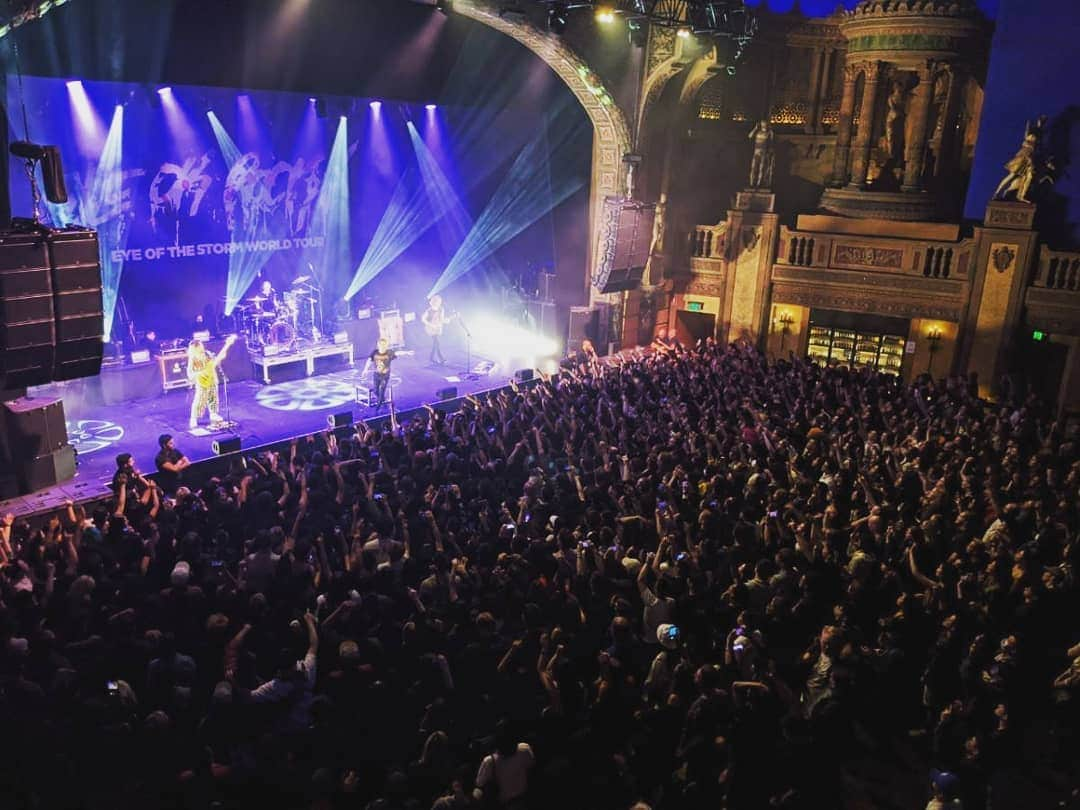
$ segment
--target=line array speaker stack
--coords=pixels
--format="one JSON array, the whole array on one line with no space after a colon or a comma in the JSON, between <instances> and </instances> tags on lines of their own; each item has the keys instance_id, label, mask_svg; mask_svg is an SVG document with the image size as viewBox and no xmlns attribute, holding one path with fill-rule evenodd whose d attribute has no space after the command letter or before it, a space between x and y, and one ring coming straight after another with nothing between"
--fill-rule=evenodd
<instances>
[{"instance_id":1,"label":"line array speaker stack","mask_svg":"<svg viewBox=\"0 0 1080 810\"><path fill-rule=\"evenodd\" d=\"M98 239L95 231L58 231L47 241L54 294L57 345L53 379L59 381L94 376L100 373L104 346L103 337L104 328L102 286Z\"/></svg>"},{"instance_id":2,"label":"line array speaker stack","mask_svg":"<svg viewBox=\"0 0 1080 810\"><path fill-rule=\"evenodd\" d=\"M102 337L104 328L98 240L95 231L79 230L0 234L0 391L10 391L47 383L97 375L100 371L103 349Z\"/></svg>"},{"instance_id":3,"label":"line array speaker stack","mask_svg":"<svg viewBox=\"0 0 1080 810\"><path fill-rule=\"evenodd\" d=\"M637 289L640 285L651 250L656 208L654 204L610 196L605 198L601 225L602 229L596 273L593 283L600 293L606 294Z\"/></svg>"},{"instance_id":4,"label":"line array speaker stack","mask_svg":"<svg viewBox=\"0 0 1080 810\"><path fill-rule=\"evenodd\" d=\"M0 402L5 402L0 411L0 497L31 492L75 476L75 452L67 439L62 400L24 397L28 387L98 375L101 369L104 328L101 273L97 233L86 229L36 230L0 233Z\"/></svg>"}]
</instances>

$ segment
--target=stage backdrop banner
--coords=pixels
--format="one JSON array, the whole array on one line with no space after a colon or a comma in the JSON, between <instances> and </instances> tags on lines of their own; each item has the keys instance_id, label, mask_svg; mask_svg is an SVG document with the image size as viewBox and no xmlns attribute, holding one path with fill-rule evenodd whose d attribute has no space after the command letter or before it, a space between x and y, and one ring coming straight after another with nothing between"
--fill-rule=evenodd
<instances>
[{"instance_id":1,"label":"stage backdrop banner","mask_svg":"<svg viewBox=\"0 0 1080 810\"><path fill-rule=\"evenodd\" d=\"M337 122L329 127L309 97L283 93L246 93L230 89L180 86L161 88L130 84L23 77L31 141L60 146L69 196L67 204L45 204L44 224L58 228L78 223L98 230L100 236L107 320L183 333L199 314L207 320L223 307L229 272L251 278L280 275L285 283L325 247L325 232L315 211ZM14 215L31 215L30 187L21 163L13 158L10 173ZM8 79L9 125L13 139L24 138L16 81ZM119 318L112 317L119 303Z\"/></svg>"}]
</instances>

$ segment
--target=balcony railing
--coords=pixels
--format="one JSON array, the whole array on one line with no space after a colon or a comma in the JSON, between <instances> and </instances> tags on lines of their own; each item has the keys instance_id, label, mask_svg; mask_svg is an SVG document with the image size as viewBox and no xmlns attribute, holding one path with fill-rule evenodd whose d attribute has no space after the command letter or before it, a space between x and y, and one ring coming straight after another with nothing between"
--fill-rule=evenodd
<instances>
[{"instance_id":1,"label":"balcony railing","mask_svg":"<svg viewBox=\"0 0 1080 810\"><path fill-rule=\"evenodd\" d=\"M795 266L877 272L918 276L926 278L964 281L968 280L974 243L971 238L954 242L928 241L883 237L861 236L801 231L782 226L780 230L777 263Z\"/></svg>"},{"instance_id":2,"label":"balcony railing","mask_svg":"<svg viewBox=\"0 0 1080 810\"><path fill-rule=\"evenodd\" d=\"M701 225L695 227L688 235L689 247L689 253L692 258L723 259L725 252L726 222L711 226Z\"/></svg>"},{"instance_id":3,"label":"balcony railing","mask_svg":"<svg viewBox=\"0 0 1080 810\"><path fill-rule=\"evenodd\" d=\"M1040 249L1039 259L1032 285L1034 287L1071 292L1080 292L1080 252L1052 251L1043 245Z\"/></svg>"}]
</instances>

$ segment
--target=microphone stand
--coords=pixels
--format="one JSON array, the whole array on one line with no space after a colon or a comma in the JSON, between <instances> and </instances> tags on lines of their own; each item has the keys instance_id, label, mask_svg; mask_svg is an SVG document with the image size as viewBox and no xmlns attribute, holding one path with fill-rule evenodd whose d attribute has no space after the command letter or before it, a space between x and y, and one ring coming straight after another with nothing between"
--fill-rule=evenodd
<instances>
[{"instance_id":1,"label":"microphone stand","mask_svg":"<svg viewBox=\"0 0 1080 810\"><path fill-rule=\"evenodd\" d=\"M478 379L477 375L473 374L471 368L471 333L463 318L457 318L466 336L466 366L462 375L462 379L473 380Z\"/></svg>"},{"instance_id":2,"label":"microphone stand","mask_svg":"<svg viewBox=\"0 0 1080 810\"><path fill-rule=\"evenodd\" d=\"M218 367L221 376L222 382L224 421L225 428L235 435L238 424L232 421L228 388L229 379L224 367L224 356L219 353L220 360Z\"/></svg>"},{"instance_id":3,"label":"microphone stand","mask_svg":"<svg viewBox=\"0 0 1080 810\"><path fill-rule=\"evenodd\" d=\"M228 376L223 367L220 367L222 381L224 420L224 427L234 434L236 425L231 419L230 401L228 391L228 385L229 381Z\"/></svg>"}]
</instances>

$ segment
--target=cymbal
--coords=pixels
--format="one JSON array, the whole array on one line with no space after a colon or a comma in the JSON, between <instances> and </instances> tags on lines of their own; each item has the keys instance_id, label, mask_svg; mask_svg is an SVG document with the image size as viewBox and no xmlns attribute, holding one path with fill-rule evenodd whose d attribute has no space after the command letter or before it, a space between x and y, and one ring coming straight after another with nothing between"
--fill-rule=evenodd
<instances>
[{"instance_id":1,"label":"cymbal","mask_svg":"<svg viewBox=\"0 0 1080 810\"><path fill-rule=\"evenodd\" d=\"M309 280L312 277L309 275L305 275L299 277L292 281L292 287L303 283Z\"/></svg>"},{"instance_id":2,"label":"cymbal","mask_svg":"<svg viewBox=\"0 0 1080 810\"><path fill-rule=\"evenodd\" d=\"M254 296L245 300L253 304L259 304L269 299L262 296Z\"/></svg>"}]
</instances>

